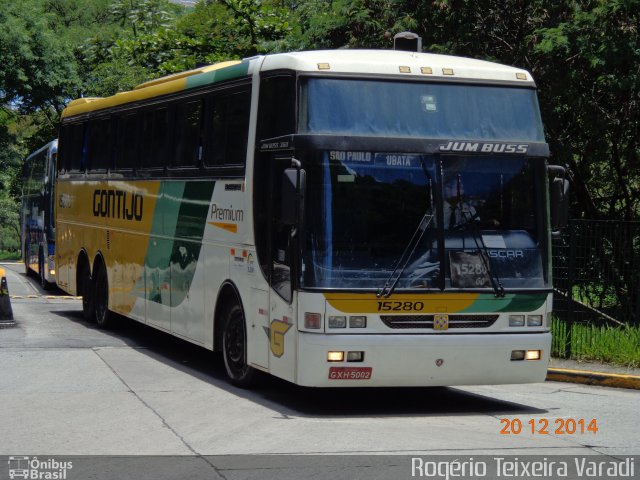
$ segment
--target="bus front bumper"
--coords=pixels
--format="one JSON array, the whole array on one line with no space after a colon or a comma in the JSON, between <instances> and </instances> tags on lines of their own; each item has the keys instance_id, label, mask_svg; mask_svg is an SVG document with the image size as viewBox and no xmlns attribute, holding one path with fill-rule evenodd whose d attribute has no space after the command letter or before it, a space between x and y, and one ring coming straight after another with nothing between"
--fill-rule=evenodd
<instances>
[{"instance_id":1,"label":"bus front bumper","mask_svg":"<svg viewBox=\"0 0 640 480\"><path fill-rule=\"evenodd\" d=\"M441 386L531 383L545 381L551 345L551 334L547 332L519 334L469 334L377 335L332 335L298 332L299 338L297 384L306 386L327 387L418 386ZM541 351L540 360L511 360L513 350L520 351ZM328 362L328 352L344 352L344 362ZM348 352L364 352L363 361L346 362Z\"/></svg>"}]
</instances>

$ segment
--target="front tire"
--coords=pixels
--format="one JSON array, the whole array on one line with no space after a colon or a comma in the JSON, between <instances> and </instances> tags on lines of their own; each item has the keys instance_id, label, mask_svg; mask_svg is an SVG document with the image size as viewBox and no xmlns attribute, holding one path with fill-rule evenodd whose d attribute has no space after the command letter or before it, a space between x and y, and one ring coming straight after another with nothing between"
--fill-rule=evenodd
<instances>
[{"instance_id":1,"label":"front tire","mask_svg":"<svg viewBox=\"0 0 640 480\"><path fill-rule=\"evenodd\" d=\"M230 383L242 388L249 388L255 384L257 371L252 367L247 364L247 356L246 323L242 309L239 305L235 304L226 311L224 324L223 339L223 354L226 371Z\"/></svg>"}]
</instances>

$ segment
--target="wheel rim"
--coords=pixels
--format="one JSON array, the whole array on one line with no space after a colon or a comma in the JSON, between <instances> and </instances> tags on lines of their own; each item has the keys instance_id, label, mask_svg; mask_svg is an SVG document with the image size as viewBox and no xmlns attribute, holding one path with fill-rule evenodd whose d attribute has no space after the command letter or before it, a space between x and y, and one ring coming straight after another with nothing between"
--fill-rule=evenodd
<instances>
[{"instance_id":1,"label":"wheel rim","mask_svg":"<svg viewBox=\"0 0 640 480\"><path fill-rule=\"evenodd\" d=\"M245 344L246 338L244 328L244 320L242 314L235 310L230 316L228 323L225 329L224 338L224 352L227 368L230 374L234 378L242 378L246 373L248 367L245 358Z\"/></svg>"}]
</instances>

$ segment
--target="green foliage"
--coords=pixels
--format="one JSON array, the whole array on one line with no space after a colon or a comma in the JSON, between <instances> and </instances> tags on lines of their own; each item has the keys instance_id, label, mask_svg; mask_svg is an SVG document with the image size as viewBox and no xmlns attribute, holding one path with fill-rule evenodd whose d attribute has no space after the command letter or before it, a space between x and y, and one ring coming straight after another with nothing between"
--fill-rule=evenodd
<instances>
[{"instance_id":1,"label":"green foliage","mask_svg":"<svg viewBox=\"0 0 640 480\"><path fill-rule=\"evenodd\" d=\"M638 29L640 22L640 0L596 0L590 2L570 3L562 20L556 26L537 30L541 41L534 46L548 135L559 160L570 163L576 175L576 192L581 211L590 217L637 219L640 214L640 157L640 72L637 67L640 63L640 39Z\"/></svg>"},{"instance_id":2,"label":"green foliage","mask_svg":"<svg viewBox=\"0 0 640 480\"><path fill-rule=\"evenodd\" d=\"M423 37L424 50L496 61L529 69L536 79L539 89L543 119L555 162L570 164L575 174L573 216L640 219L640 77L639 0L558 0L305 0L202 0L189 10L165 0L0 0L0 102L7 112L29 114L31 121L19 121L27 129L18 136L7 135L7 121L0 120L0 164L10 163L53 136L61 107L70 99L80 96L107 96L153 78L209 63L271 52L327 48L392 48L393 34L410 29Z\"/></svg>"},{"instance_id":3,"label":"green foliage","mask_svg":"<svg viewBox=\"0 0 640 480\"><path fill-rule=\"evenodd\" d=\"M580 361L591 361L611 363L636 368L640 366L640 327L634 326L617 327L574 324L570 327L564 322L554 319L551 328L553 338L552 355L564 359L568 344L570 346L571 358Z\"/></svg>"},{"instance_id":4,"label":"green foliage","mask_svg":"<svg viewBox=\"0 0 640 480\"><path fill-rule=\"evenodd\" d=\"M33 111L49 107L59 112L70 96L74 96L77 91L78 79L74 62L69 50L49 27L48 22L49 18L42 9L41 1L25 0L21 2L0 2L0 104L14 103L24 111Z\"/></svg>"},{"instance_id":5,"label":"green foliage","mask_svg":"<svg viewBox=\"0 0 640 480\"><path fill-rule=\"evenodd\" d=\"M310 0L301 4L297 7L294 23L299 27L293 31L286 45L294 50L340 48L392 48L392 35L388 32L393 28L399 12L395 2L388 0Z\"/></svg>"}]
</instances>

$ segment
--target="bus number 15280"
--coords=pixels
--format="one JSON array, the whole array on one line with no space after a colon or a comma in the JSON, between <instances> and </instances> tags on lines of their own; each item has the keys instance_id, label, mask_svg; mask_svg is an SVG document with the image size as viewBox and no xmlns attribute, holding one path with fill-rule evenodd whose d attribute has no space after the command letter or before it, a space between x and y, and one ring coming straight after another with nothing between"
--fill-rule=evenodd
<instances>
[{"instance_id":1,"label":"bus number 15280","mask_svg":"<svg viewBox=\"0 0 640 480\"><path fill-rule=\"evenodd\" d=\"M378 301L377 304L379 312L391 311L418 312L424 310L424 303L420 301L412 302L414 301Z\"/></svg>"}]
</instances>

